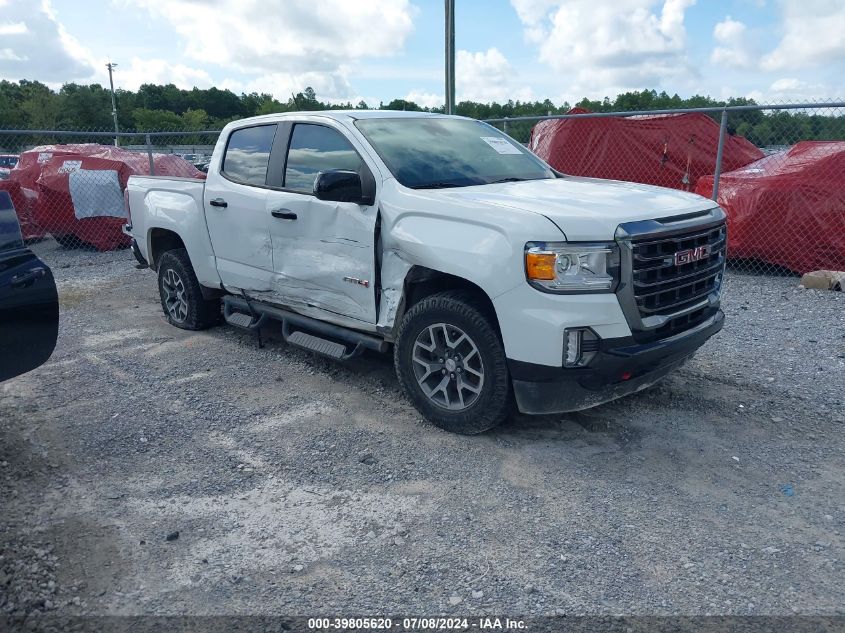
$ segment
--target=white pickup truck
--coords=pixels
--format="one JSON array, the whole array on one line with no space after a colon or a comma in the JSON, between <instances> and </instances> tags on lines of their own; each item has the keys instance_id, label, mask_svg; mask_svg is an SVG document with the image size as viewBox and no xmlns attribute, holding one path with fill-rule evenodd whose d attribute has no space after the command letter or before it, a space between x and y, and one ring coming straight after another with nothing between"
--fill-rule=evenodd
<instances>
[{"instance_id":1,"label":"white pickup truck","mask_svg":"<svg viewBox=\"0 0 845 633\"><path fill-rule=\"evenodd\" d=\"M162 306L167 319L178 328L203 329L224 320L232 325L257 331L269 318L279 321L288 344L343 360L367 350L393 351L397 376L408 398L430 422L458 433L479 433L502 422L513 408L532 414L572 411L590 407L647 387L687 360L724 322L719 302L726 252L726 215L713 201L688 193L638 184L574 177L558 173L515 141L485 123L455 116L393 111L328 111L276 114L238 121L225 126L214 150L206 180L134 176L129 179L127 200L134 254L141 264L157 271Z\"/></svg>"}]
</instances>

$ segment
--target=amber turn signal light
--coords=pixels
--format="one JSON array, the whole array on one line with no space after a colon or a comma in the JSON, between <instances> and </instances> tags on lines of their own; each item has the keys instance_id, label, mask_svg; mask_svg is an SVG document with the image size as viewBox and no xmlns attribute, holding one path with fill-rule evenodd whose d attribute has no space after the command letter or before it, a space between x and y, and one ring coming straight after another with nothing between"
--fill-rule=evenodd
<instances>
[{"instance_id":1,"label":"amber turn signal light","mask_svg":"<svg viewBox=\"0 0 845 633\"><path fill-rule=\"evenodd\" d=\"M556 254L547 252L528 252L526 255L526 273L529 280L537 280L550 281L555 279L555 270Z\"/></svg>"}]
</instances>

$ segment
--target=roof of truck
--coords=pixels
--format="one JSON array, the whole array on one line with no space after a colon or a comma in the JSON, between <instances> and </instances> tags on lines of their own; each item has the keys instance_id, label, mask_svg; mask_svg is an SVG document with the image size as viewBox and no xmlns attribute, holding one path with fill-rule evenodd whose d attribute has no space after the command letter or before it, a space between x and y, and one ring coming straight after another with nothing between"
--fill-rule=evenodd
<instances>
[{"instance_id":1,"label":"roof of truck","mask_svg":"<svg viewBox=\"0 0 845 633\"><path fill-rule=\"evenodd\" d=\"M273 122L300 116L318 116L337 120L387 118L418 118L422 117L455 118L464 118L445 114L416 111L376 110L322 110L318 111L299 111L275 113L242 119L232 122L228 126L237 127L244 127L245 125L263 122Z\"/></svg>"},{"instance_id":2,"label":"roof of truck","mask_svg":"<svg viewBox=\"0 0 845 633\"><path fill-rule=\"evenodd\" d=\"M335 114L339 117L344 116L355 119L374 118L421 117L442 117L447 115L436 113L417 111L381 110L328 110L326 111L311 112L310 114L319 114L329 116Z\"/></svg>"}]
</instances>

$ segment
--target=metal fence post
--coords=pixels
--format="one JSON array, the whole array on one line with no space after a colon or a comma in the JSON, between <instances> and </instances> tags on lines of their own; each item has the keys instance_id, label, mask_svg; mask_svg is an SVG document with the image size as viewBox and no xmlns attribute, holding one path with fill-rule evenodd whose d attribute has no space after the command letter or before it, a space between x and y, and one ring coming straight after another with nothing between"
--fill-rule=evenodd
<instances>
[{"instance_id":1,"label":"metal fence post","mask_svg":"<svg viewBox=\"0 0 845 633\"><path fill-rule=\"evenodd\" d=\"M728 110L726 108L722 110L720 126L719 139L715 167L712 194L712 198L715 202L718 196L719 184L722 166L723 153L726 136L728 116Z\"/></svg>"},{"instance_id":2,"label":"metal fence post","mask_svg":"<svg viewBox=\"0 0 845 633\"><path fill-rule=\"evenodd\" d=\"M147 155L148 153L149 167L149 175L155 175L155 172L153 156L151 141L151 137L148 132L145 136Z\"/></svg>"},{"instance_id":3,"label":"metal fence post","mask_svg":"<svg viewBox=\"0 0 845 633\"><path fill-rule=\"evenodd\" d=\"M503 122L503 131L507 136L509 127L508 124L508 117L505 117L505 119Z\"/></svg>"}]
</instances>

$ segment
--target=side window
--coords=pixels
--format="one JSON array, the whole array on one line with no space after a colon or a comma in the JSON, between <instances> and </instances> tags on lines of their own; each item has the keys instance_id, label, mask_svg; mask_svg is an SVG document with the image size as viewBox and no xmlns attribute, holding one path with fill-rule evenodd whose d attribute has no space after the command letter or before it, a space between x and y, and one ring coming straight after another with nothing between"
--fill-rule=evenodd
<instances>
[{"instance_id":1,"label":"side window","mask_svg":"<svg viewBox=\"0 0 845 633\"><path fill-rule=\"evenodd\" d=\"M0 252L15 249L23 248L24 246L17 216L13 205L9 193L5 191L0 191Z\"/></svg>"},{"instance_id":2,"label":"side window","mask_svg":"<svg viewBox=\"0 0 845 633\"><path fill-rule=\"evenodd\" d=\"M337 131L326 126L309 124L295 124L291 138L287 159L284 184L285 188L306 193L312 193L315 179L319 171L335 170L339 169L359 171L362 165L362 161L348 140Z\"/></svg>"},{"instance_id":3,"label":"side window","mask_svg":"<svg viewBox=\"0 0 845 633\"><path fill-rule=\"evenodd\" d=\"M276 124L239 129L233 132L229 138L222 168L223 173L228 177L239 182L252 185L265 185L270 154L276 129Z\"/></svg>"}]
</instances>

